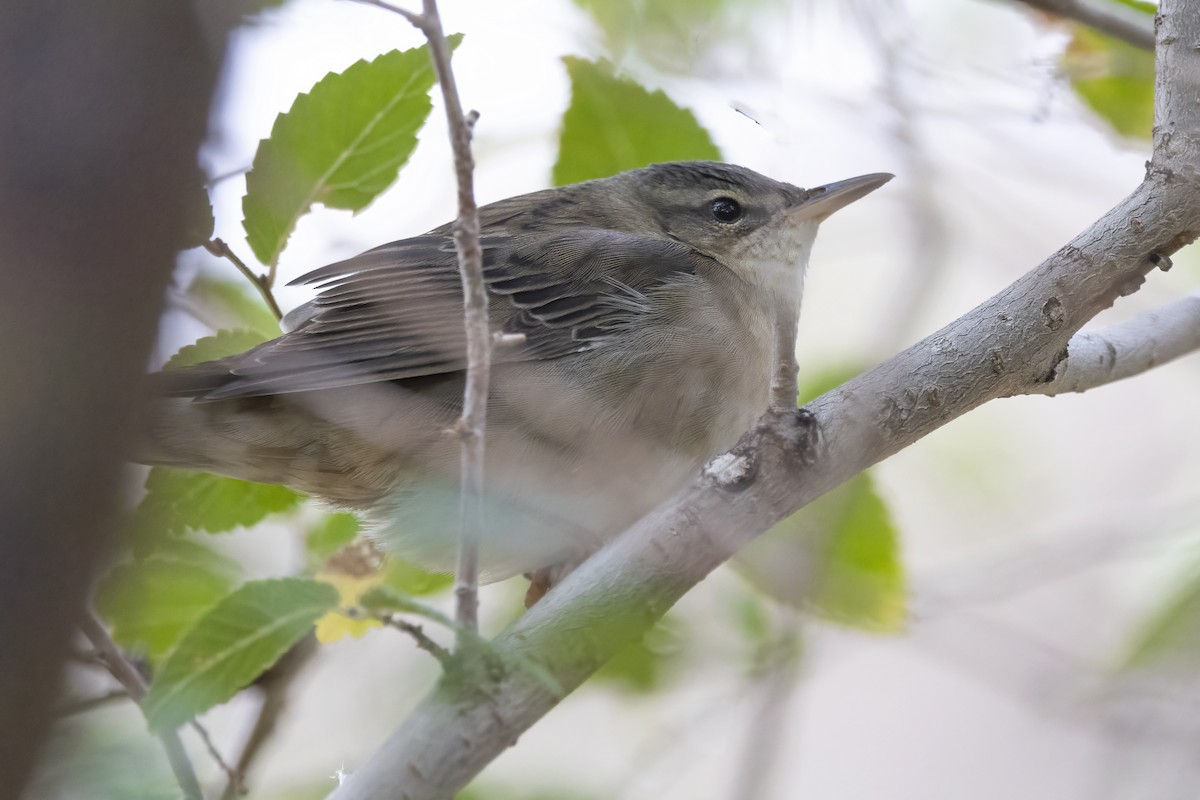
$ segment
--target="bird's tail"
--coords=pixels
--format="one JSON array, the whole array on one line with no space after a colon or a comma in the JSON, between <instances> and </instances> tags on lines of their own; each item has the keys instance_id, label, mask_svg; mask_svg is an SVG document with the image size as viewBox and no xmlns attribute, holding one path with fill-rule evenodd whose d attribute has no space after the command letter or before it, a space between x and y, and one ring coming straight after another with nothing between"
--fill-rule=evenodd
<instances>
[{"instance_id":1,"label":"bird's tail","mask_svg":"<svg viewBox=\"0 0 1200 800\"><path fill-rule=\"evenodd\" d=\"M155 396L133 459L149 465L198 469L249 481L279 484L350 507L369 505L393 487L405 460L401 454L420 452L427 443L413 440L413 431L441 431L441 411L436 412L437 420L421 418L418 426L413 410L422 406L409 401L401 418L397 411L398 388L379 386L344 387L337 390L288 393L211 399L210 394L222 386L224 372L218 362L163 372L153 377Z\"/></svg>"}]
</instances>

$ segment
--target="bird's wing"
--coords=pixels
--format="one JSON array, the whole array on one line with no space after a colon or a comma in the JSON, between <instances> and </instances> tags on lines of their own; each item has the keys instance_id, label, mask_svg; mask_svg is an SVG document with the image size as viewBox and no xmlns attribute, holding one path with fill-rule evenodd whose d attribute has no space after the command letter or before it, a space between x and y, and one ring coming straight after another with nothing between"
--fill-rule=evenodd
<instances>
[{"instance_id":1,"label":"bird's wing","mask_svg":"<svg viewBox=\"0 0 1200 800\"><path fill-rule=\"evenodd\" d=\"M238 356L195 368L190 380L180 374L180 393L212 399L297 392L384 381L404 380L457 372L466 367L462 290L451 236L437 233L395 242L310 273L292 282L318 286L318 294L292 322L292 331ZM483 236L484 279L490 295L490 320L493 333L521 334L493 351L496 363L556 358L597 347L649 310L654 289L675 274L694 272L705 257L683 244L667 238L601 229L571 229L549 236L515 232Z\"/></svg>"}]
</instances>

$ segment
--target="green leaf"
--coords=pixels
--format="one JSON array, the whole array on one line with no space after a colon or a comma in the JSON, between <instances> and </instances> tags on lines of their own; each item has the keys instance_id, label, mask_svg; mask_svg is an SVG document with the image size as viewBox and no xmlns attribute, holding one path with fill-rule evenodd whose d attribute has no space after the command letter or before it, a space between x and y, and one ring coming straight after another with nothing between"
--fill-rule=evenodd
<instances>
[{"instance_id":1,"label":"green leaf","mask_svg":"<svg viewBox=\"0 0 1200 800\"><path fill-rule=\"evenodd\" d=\"M263 342L265 337L255 331L241 329L237 330L221 330L210 336L204 337L192 344L182 348L166 362L163 369L171 369L188 366L215 360L229 356L239 354Z\"/></svg>"},{"instance_id":2,"label":"green leaf","mask_svg":"<svg viewBox=\"0 0 1200 800\"><path fill-rule=\"evenodd\" d=\"M651 65L657 70L695 76L699 73L712 72L712 53L719 48L722 55L728 55L731 49L748 50L761 40L761 28L771 20L757 13L761 10L780 10L782 4L774 0L575 0L576 5L588 12L601 29L605 49L617 62L636 61ZM629 53L636 53L637 59L628 58Z\"/></svg>"},{"instance_id":3,"label":"green leaf","mask_svg":"<svg viewBox=\"0 0 1200 800\"><path fill-rule=\"evenodd\" d=\"M270 667L299 639L311 629L316 620L338 604L338 593L332 586L312 580L289 578L248 582L203 615L169 654L141 705L151 728L157 731L170 729L232 697Z\"/></svg>"},{"instance_id":4,"label":"green leaf","mask_svg":"<svg viewBox=\"0 0 1200 800\"><path fill-rule=\"evenodd\" d=\"M906 579L899 549L898 534L869 473L862 473L775 526L738 554L734 567L760 590L778 600L800 608L809 608L829 621L875 632L894 632L903 628L906 612Z\"/></svg>"},{"instance_id":5,"label":"green leaf","mask_svg":"<svg viewBox=\"0 0 1200 800\"><path fill-rule=\"evenodd\" d=\"M150 470L146 482L147 494L134 512L135 533L152 535L178 534L190 529L216 533L256 524L269 515L292 510L299 504L302 496L284 487L243 481L201 472L158 467Z\"/></svg>"},{"instance_id":6,"label":"green leaf","mask_svg":"<svg viewBox=\"0 0 1200 800\"><path fill-rule=\"evenodd\" d=\"M350 513L337 513L328 515L306 535L306 546L310 554L316 558L322 560L329 558L355 539L359 531L359 522L356 516Z\"/></svg>"},{"instance_id":7,"label":"green leaf","mask_svg":"<svg viewBox=\"0 0 1200 800\"><path fill-rule=\"evenodd\" d=\"M1074 25L1074 34L1063 56L1064 67L1078 96L1118 132L1125 136L1149 139L1153 124L1154 98L1154 57L1152 53L1097 32L1083 25Z\"/></svg>"},{"instance_id":8,"label":"green leaf","mask_svg":"<svg viewBox=\"0 0 1200 800\"><path fill-rule=\"evenodd\" d=\"M632 80L616 77L607 62L596 63L573 57L565 57L572 86L571 102L564 115L557 162L553 171L554 184L560 185L607 176L661 162L681 160L721 160L721 153L691 112L676 105L661 91L649 91Z\"/></svg>"},{"instance_id":9,"label":"green leaf","mask_svg":"<svg viewBox=\"0 0 1200 800\"><path fill-rule=\"evenodd\" d=\"M166 543L149 557L117 566L98 582L95 599L97 610L111 624L114 641L128 649L147 656L155 663L200 616L228 594L236 581L239 571L235 563L202 545L184 540L175 540Z\"/></svg>"},{"instance_id":10,"label":"green leaf","mask_svg":"<svg viewBox=\"0 0 1200 800\"><path fill-rule=\"evenodd\" d=\"M396 558L390 558L386 564L383 579L385 585L410 596L426 596L440 592L452 585L455 577L448 573L433 573L409 562Z\"/></svg>"},{"instance_id":11,"label":"green leaf","mask_svg":"<svg viewBox=\"0 0 1200 800\"><path fill-rule=\"evenodd\" d=\"M233 281L201 275L194 280L187 291L197 302L208 308L212 308L231 320L229 327L239 328L260 336L258 343L279 336L281 332L279 323L259 295L246 288L244 281Z\"/></svg>"},{"instance_id":12,"label":"green leaf","mask_svg":"<svg viewBox=\"0 0 1200 800\"><path fill-rule=\"evenodd\" d=\"M1200 660L1200 565L1193 565L1189 574L1164 605L1149 617L1136 635L1120 666L1125 670L1131 670L1165 666L1180 666L1190 675Z\"/></svg>"},{"instance_id":13,"label":"green leaf","mask_svg":"<svg viewBox=\"0 0 1200 800\"><path fill-rule=\"evenodd\" d=\"M425 46L405 51L391 51L371 61L359 61L341 73L330 73L305 94L298 95L289 111L277 117L269 138L260 143L251 171L247 176L247 193L243 201L244 225L251 248L261 263L274 266L297 222L317 202L332 208L360 211L393 182L415 148L419 131L431 110L430 92L436 77ZM450 36L451 47L458 45L461 35Z\"/></svg>"},{"instance_id":14,"label":"green leaf","mask_svg":"<svg viewBox=\"0 0 1200 800\"><path fill-rule=\"evenodd\" d=\"M1156 15L1158 7L1157 4L1148 0L1113 0L1119 4L1130 8L1152 17Z\"/></svg>"},{"instance_id":15,"label":"green leaf","mask_svg":"<svg viewBox=\"0 0 1200 800\"><path fill-rule=\"evenodd\" d=\"M594 675L594 680L634 693L646 694L658 690L675 671L687 647L688 639L687 630L675 616L667 616L654 625L641 640L629 644L622 649Z\"/></svg>"}]
</instances>

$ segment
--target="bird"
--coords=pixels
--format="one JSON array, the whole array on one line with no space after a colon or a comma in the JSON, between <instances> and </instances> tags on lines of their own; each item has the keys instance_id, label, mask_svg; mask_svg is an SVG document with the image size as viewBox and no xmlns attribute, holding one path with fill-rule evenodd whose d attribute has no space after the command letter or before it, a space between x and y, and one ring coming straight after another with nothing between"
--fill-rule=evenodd
<instances>
[{"instance_id":1,"label":"bird","mask_svg":"<svg viewBox=\"0 0 1200 800\"><path fill-rule=\"evenodd\" d=\"M481 580L492 581L523 573L551 583L690 481L708 460L731 447L769 405L778 308L798 313L810 254L819 224L829 215L882 186L892 175L875 173L804 189L735 165L716 162L671 162L501 200L480 208L483 275L489 297L489 325L494 336L485 446L485 527L479 553ZM461 414L466 364L462 290L451 223L309 272L292 282L312 287L316 296L284 317L282 335L237 355L154 375L154 400L136 456L141 463L203 470L251 481L280 484L357 513L380 548L433 571L452 571L457 547L460 443L454 424Z\"/></svg>"}]
</instances>

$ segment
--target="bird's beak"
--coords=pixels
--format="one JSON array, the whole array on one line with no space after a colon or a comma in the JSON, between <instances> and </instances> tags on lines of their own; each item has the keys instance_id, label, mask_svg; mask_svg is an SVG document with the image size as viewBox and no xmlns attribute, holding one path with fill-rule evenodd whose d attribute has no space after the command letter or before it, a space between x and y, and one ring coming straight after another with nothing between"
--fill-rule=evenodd
<instances>
[{"instance_id":1,"label":"bird's beak","mask_svg":"<svg viewBox=\"0 0 1200 800\"><path fill-rule=\"evenodd\" d=\"M792 220L812 219L823 220L833 213L868 194L892 179L894 175L887 173L872 173L808 189L805 198L788 213Z\"/></svg>"}]
</instances>

